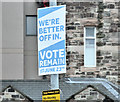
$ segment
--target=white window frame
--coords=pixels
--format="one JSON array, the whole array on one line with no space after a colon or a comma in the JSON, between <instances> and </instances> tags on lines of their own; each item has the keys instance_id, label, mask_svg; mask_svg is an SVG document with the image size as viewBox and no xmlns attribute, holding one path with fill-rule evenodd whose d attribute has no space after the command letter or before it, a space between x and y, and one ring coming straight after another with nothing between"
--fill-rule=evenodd
<instances>
[{"instance_id":1,"label":"white window frame","mask_svg":"<svg viewBox=\"0 0 120 102\"><path fill-rule=\"evenodd\" d=\"M96 67L96 27L94 26L85 26L84 29L84 67ZM95 43L94 42L95 52L95 65L85 65L86 53L85 55L86 49L86 39L94 39ZM94 37L87 37L86 34L86 28L94 28Z\"/></svg>"}]
</instances>

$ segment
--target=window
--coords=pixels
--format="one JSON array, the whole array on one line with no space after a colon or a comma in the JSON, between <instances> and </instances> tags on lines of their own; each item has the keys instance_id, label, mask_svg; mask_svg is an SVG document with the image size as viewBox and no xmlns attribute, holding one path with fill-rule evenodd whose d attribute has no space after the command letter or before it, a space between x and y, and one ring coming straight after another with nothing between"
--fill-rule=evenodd
<instances>
[{"instance_id":1,"label":"window","mask_svg":"<svg viewBox=\"0 0 120 102\"><path fill-rule=\"evenodd\" d=\"M19 95L12 95L12 98L19 98Z\"/></svg>"},{"instance_id":2,"label":"window","mask_svg":"<svg viewBox=\"0 0 120 102\"><path fill-rule=\"evenodd\" d=\"M97 95L97 92L90 92L90 95Z\"/></svg>"},{"instance_id":3,"label":"window","mask_svg":"<svg viewBox=\"0 0 120 102\"><path fill-rule=\"evenodd\" d=\"M26 22L27 20L26 25L26 34L29 35L37 35L37 16L26 16Z\"/></svg>"},{"instance_id":4,"label":"window","mask_svg":"<svg viewBox=\"0 0 120 102\"><path fill-rule=\"evenodd\" d=\"M16 91L12 88L10 88L9 87L8 92L14 92Z\"/></svg>"},{"instance_id":5,"label":"window","mask_svg":"<svg viewBox=\"0 0 120 102\"><path fill-rule=\"evenodd\" d=\"M86 98L86 96L84 95L82 95L81 98Z\"/></svg>"},{"instance_id":6,"label":"window","mask_svg":"<svg viewBox=\"0 0 120 102\"><path fill-rule=\"evenodd\" d=\"M84 27L84 66L87 67L96 67L96 28L94 27Z\"/></svg>"}]
</instances>

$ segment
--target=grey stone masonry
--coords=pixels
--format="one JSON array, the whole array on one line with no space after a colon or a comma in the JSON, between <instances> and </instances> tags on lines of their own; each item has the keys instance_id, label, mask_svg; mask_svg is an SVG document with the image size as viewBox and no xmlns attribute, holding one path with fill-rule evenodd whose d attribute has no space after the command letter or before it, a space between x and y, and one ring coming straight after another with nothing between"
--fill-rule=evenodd
<instances>
[{"instance_id":1,"label":"grey stone masonry","mask_svg":"<svg viewBox=\"0 0 120 102\"><path fill-rule=\"evenodd\" d=\"M67 63L67 72L66 76L73 77L91 77L106 78L111 81L115 83L119 82L118 73L118 67L119 63L118 54L118 47L120 44L118 37L119 35L120 29L118 29L120 26L120 22L118 14L118 9L120 8L119 3L119 2L105 0L102 2L97 1L85 2L81 1L77 2L59 2L58 5L66 4L67 10L66 17L67 15L66 24L66 45L67 57L66 55ZM88 68L84 67L84 26L87 25L93 25L97 28L96 35L96 67L92 68L93 67Z\"/></svg>"}]
</instances>

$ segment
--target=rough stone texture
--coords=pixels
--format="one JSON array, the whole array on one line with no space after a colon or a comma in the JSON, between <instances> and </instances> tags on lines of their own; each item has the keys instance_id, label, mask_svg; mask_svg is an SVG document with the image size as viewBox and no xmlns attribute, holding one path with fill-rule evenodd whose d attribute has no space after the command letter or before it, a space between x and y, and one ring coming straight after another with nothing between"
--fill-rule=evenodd
<instances>
[{"instance_id":1,"label":"rough stone texture","mask_svg":"<svg viewBox=\"0 0 120 102\"><path fill-rule=\"evenodd\" d=\"M80 93L79 93L76 95L74 97L75 100L81 100L86 101L84 100L89 101L87 100L91 101L89 100L97 102L99 99L99 102L102 102L103 101L105 97L96 90L94 88L88 87L88 88L84 90Z\"/></svg>"},{"instance_id":2,"label":"rough stone texture","mask_svg":"<svg viewBox=\"0 0 120 102\"><path fill-rule=\"evenodd\" d=\"M120 30L117 28L120 27L120 23L118 15L118 9L120 8L119 3L120 2L105 2L105 0L103 4L103 2L64 2L60 3L59 1L60 6L62 4L66 4L67 10L66 29L66 45L67 57L66 55L67 61L67 71L66 76L73 77L97 77L106 78L111 81L115 83L119 82L118 79L118 66L119 62L118 55L118 47L120 44L119 40L118 39L119 33L118 33ZM96 58L96 64L97 64L95 68L85 68L84 65L84 27L86 24L93 25L95 25L97 29L96 36L96 43L97 47L96 49L97 53Z\"/></svg>"}]
</instances>

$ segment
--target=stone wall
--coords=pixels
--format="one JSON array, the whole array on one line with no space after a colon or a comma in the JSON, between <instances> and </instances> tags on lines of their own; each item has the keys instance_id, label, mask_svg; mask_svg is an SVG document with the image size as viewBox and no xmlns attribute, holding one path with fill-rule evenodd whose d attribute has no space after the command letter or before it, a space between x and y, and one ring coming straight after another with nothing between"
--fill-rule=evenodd
<instances>
[{"instance_id":1,"label":"stone wall","mask_svg":"<svg viewBox=\"0 0 120 102\"><path fill-rule=\"evenodd\" d=\"M60 6L62 4L66 4L67 9L66 30L66 45L67 57L66 55L67 61L67 69L66 78L67 76L72 77L93 77L106 78L111 81L115 83L118 81L118 66L119 62L118 57L118 47L120 44L119 42L118 44L118 27L120 27L120 23L118 15L118 9L120 8L118 4L120 3L116 2L83 2L64 2L60 3L59 1ZM97 31L96 34L96 43L97 47L96 49L97 53L96 58L96 63L97 63L96 67L92 68L84 67L84 26L87 24L96 26Z\"/></svg>"},{"instance_id":2,"label":"stone wall","mask_svg":"<svg viewBox=\"0 0 120 102\"><path fill-rule=\"evenodd\" d=\"M97 101L102 102L103 102L103 101L105 98L105 96L104 96L94 89L90 87L86 89L74 96L74 99L78 101L78 100L81 101L79 100L83 101L81 100L86 101L84 100L88 101L88 100L92 102L92 101L97 102Z\"/></svg>"}]
</instances>

